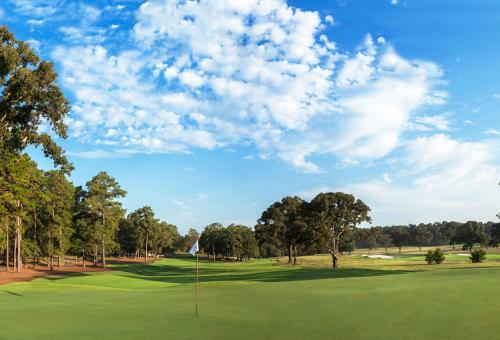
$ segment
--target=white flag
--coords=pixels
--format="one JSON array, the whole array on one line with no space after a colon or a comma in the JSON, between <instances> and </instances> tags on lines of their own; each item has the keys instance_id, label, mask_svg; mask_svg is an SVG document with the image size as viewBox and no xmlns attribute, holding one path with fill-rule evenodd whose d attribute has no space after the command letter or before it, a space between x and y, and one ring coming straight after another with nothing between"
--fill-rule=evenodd
<instances>
[{"instance_id":1,"label":"white flag","mask_svg":"<svg viewBox=\"0 0 500 340\"><path fill-rule=\"evenodd\" d=\"M196 252L200 251L199 250L198 240L196 240L196 241L193 245L189 251L189 253L193 256L195 256Z\"/></svg>"}]
</instances>

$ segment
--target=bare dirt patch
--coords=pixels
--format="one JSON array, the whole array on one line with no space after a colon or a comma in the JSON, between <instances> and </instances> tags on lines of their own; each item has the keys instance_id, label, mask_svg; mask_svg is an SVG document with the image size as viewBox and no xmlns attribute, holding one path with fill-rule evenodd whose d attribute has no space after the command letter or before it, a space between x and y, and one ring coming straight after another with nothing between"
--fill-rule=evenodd
<instances>
[{"instance_id":1,"label":"bare dirt patch","mask_svg":"<svg viewBox=\"0 0 500 340\"><path fill-rule=\"evenodd\" d=\"M49 276L52 275L57 275L75 273L108 271L113 269L111 268L101 268L100 264L96 265L86 261L86 265L84 268L82 261L71 260L71 261L66 260L65 264L59 267L55 266L53 271L50 271L46 263L42 260L40 264L29 264L22 268L22 272L17 273L11 267L9 272L7 272L4 266L0 267L0 285L1 285L13 282L29 282L36 278ZM106 260L108 264L119 263L127 264L138 263L145 263L144 258L107 258ZM153 258L149 258L147 263L154 263L155 259Z\"/></svg>"},{"instance_id":2,"label":"bare dirt patch","mask_svg":"<svg viewBox=\"0 0 500 340\"><path fill-rule=\"evenodd\" d=\"M49 276L50 275L56 275L72 273L91 272L107 271L112 269L98 267L92 264L88 264L88 262L84 268L81 262L67 264L57 267L55 266L53 271L50 271L47 265L43 263L35 265L29 264L19 272L14 272L12 267L8 273L4 267L0 268L0 285L1 285L13 282L29 282L36 278Z\"/></svg>"}]
</instances>

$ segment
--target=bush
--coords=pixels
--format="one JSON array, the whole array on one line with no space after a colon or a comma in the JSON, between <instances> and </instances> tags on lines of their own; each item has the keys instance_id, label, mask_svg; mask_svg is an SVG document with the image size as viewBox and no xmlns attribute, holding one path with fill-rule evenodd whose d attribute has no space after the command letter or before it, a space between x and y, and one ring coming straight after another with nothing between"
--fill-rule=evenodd
<instances>
[{"instance_id":1,"label":"bush","mask_svg":"<svg viewBox=\"0 0 500 340\"><path fill-rule=\"evenodd\" d=\"M445 259L444 253L440 250L442 249L437 248L434 252L434 260L436 264L441 264Z\"/></svg>"},{"instance_id":2,"label":"bush","mask_svg":"<svg viewBox=\"0 0 500 340\"><path fill-rule=\"evenodd\" d=\"M444 261L445 257L443 252L438 248L434 250L434 252L431 250L429 250L425 257L426 262L429 264L434 264L432 263L438 264L442 263Z\"/></svg>"},{"instance_id":3,"label":"bush","mask_svg":"<svg viewBox=\"0 0 500 340\"><path fill-rule=\"evenodd\" d=\"M425 259L428 264L433 264L434 262L434 253L430 250L426 253Z\"/></svg>"},{"instance_id":4,"label":"bush","mask_svg":"<svg viewBox=\"0 0 500 340\"><path fill-rule=\"evenodd\" d=\"M473 264L474 263L479 263L483 262L486 258L486 252L482 249L478 249L480 250L473 251L471 254L470 258Z\"/></svg>"}]
</instances>

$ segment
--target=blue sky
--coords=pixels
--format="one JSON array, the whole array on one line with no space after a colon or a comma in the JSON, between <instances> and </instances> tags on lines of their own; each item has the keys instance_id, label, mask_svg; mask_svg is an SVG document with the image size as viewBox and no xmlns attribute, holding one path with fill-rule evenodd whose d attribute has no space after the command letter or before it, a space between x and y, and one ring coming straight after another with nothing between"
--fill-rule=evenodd
<instances>
[{"instance_id":1,"label":"blue sky","mask_svg":"<svg viewBox=\"0 0 500 340\"><path fill-rule=\"evenodd\" d=\"M233 1L203 0L196 2L157 0L144 1L124 0L71 1L59 0L7 0L0 3L0 19L21 39L28 40L40 55L55 62L61 86L74 107L68 121L70 137L61 143L76 167L71 180L81 185L102 169L114 176L128 192L123 204L130 210L150 204L161 218L178 225L182 232L191 226L199 229L211 222L254 224L264 208L285 195L299 195L308 200L321 191L349 191L370 204L375 225L473 219L494 220L500 197L500 116L499 40L500 4L496 1L410 1L396 0L282 1ZM51 167L35 150L31 153L43 167Z\"/></svg>"}]
</instances>

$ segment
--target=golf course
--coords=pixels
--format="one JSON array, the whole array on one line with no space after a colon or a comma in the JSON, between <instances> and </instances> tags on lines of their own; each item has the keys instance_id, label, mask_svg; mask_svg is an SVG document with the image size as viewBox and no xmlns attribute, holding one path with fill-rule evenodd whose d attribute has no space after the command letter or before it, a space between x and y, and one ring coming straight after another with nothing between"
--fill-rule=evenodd
<instances>
[{"instance_id":1,"label":"golf course","mask_svg":"<svg viewBox=\"0 0 500 340\"><path fill-rule=\"evenodd\" d=\"M207 339L250 339L261 338L284 339L320 338L351 339L400 339L457 338L494 339L500 335L500 326L497 322L500 270L500 255L493 254L482 264L471 264L467 257L454 255L441 266L426 265L422 255L405 254L391 259L371 259L358 254L340 258L342 267L335 270L322 266L328 264L328 256L310 256L299 258L301 265L292 266L278 263L274 260L254 260L244 263L199 261L199 316L195 317L195 261L189 254L145 264L112 264L110 271L53 276L0 286L0 308L6 312L1 317L2 339L133 339L140 338L163 339L191 339L199 337Z\"/></svg>"}]
</instances>

